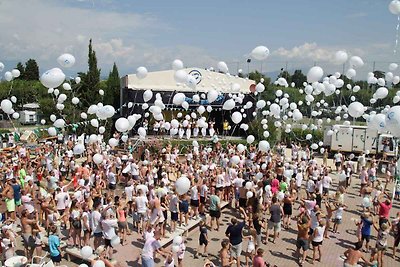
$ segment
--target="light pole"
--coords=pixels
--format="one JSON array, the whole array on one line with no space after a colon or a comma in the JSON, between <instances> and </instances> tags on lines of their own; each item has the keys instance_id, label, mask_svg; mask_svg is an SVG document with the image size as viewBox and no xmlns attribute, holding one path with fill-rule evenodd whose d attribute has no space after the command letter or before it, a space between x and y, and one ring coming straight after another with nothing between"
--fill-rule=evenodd
<instances>
[{"instance_id":1,"label":"light pole","mask_svg":"<svg viewBox=\"0 0 400 267\"><path fill-rule=\"evenodd\" d=\"M249 72L249 64L251 63L251 59L249 57L247 60L248 72L248 78L250 73Z\"/></svg>"}]
</instances>

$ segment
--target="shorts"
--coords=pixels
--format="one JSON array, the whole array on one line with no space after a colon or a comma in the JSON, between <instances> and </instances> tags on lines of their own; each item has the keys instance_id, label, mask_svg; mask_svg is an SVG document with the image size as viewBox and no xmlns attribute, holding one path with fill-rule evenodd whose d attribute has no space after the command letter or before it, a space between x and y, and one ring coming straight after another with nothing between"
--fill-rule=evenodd
<instances>
[{"instance_id":1,"label":"shorts","mask_svg":"<svg viewBox=\"0 0 400 267\"><path fill-rule=\"evenodd\" d=\"M154 267L155 265L154 259L152 258L145 258L143 257L141 258L142 262L142 266L145 267Z\"/></svg>"},{"instance_id":2,"label":"shorts","mask_svg":"<svg viewBox=\"0 0 400 267\"><path fill-rule=\"evenodd\" d=\"M133 212L132 214L133 222L139 222L140 220L140 216L138 212Z\"/></svg>"},{"instance_id":3,"label":"shorts","mask_svg":"<svg viewBox=\"0 0 400 267\"><path fill-rule=\"evenodd\" d=\"M167 210L163 210L165 211L161 211L163 212L164 220L166 221L168 218L168 214Z\"/></svg>"},{"instance_id":4,"label":"shorts","mask_svg":"<svg viewBox=\"0 0 400 267\"><path fill-rule=\"evenodd\" d=\"M341 224L342 223L342 219L340 218L335 218L334 217L333 222L337 224Z\"/></svg>"},{"instance_id":5,"label":"shorts","mask_svg":"<svg viewBox=\"0 0 400 267\"><path fill-rule=\"evenodd\" d=\"M50 256L50 257L52 261L57 263L61 262L61 254L60 254L56 256Z\"/></svg>"},{"instance_id":6,"label":"shorts","mask_svg":"<svg viewBox=\"0 0 400 267\"><path fill-rule=\"evenodd\" d=\"M179 211L185 214L187 214L189 211L189 204L186 202L183 202L179 203Z\"/></svg>"},{"instance_id":7,"label":"shorts","mask_svg":"<svg viewBox=\"0 0 400 267\"><path fill-rule=\"evenodd\" d=\"M329 194L329 188L327 188L323 187L323 194Z\"/></svg>"},{"instance_id":8,"label":"shorts","mask_svg":"<svg viewBox=\"0 0 400 267\"><path fill-rule=\"evenodd\" d=\"M399 235L395 238L394 247L398 247L398 246L400 242L400 235L398 234Z\"/></svg>"},{"instance_id":9,"label":"shorts","mask_svg":"<svg viewBox=\"0 0 400 267\"><path fill-rule=\"evenodd\" d=\"M236 245L231 245L230 251L231 253L231 257L235 258L236 260L239 256L240 257L242 250L242 243L240 243Z\"/></svg>"},{"instance_id":10,"label":"shorts","mask_svg":"<svg viewBox=\"0 0 400 267\"><path fill-rule=\"evenodd\" d=\"M335 166L337 167L341 166L341 162L335 162Z\"/></svg>"},{"instance_id":11,"label":"shorts","mask_svg":"<svg viewBox=\"0 0 400 267\"><path fill-rule=\"evenodd\" d=\"M268 221L268 229L272 229L273 227L274 231L279 232L281 231L281 222L276 223L271 221Z\"/></svg>"},{"instance_id":12,"label":"shorts","mask_svg":"<svg viewBox=\"0 0 400 267\"><path fill-rule=\"evenodd\" d=\"M257 234L256 237L256 244L258 247L262 245L262 234L260 233L261 234Z\"/></svg>"},{"instance_id":13,"label":"shorts","mask_svg":"<svg viewBox=\"0 0 400 267\"><path fill-rule=\"evenodd\" d=\"M381 217L380 219L379 217L379 226L380 226L384 223L388 223L388 219L386 218Z\"/></svg>"},{"instance_id":14,"label":"shorts","mask_svg":"<svg viewBox=\"0 0 400 267\"><path fill-rule=\"evenodd\" d=\"M171 220L176 222L177 220L178 222L178 212L171 212Z\"/></svg>"},{"instance_id":15,"label":"shorts","mask_svg":"<svg viewBox=\"0 0 400 267\"><path fill-rule=\"evenodd\" d=\"M314 231L314 229L310 228L308 233L311 237L313 235Z\"/></svg>"},{"instance_id":16,"label":"shorts","mask_svg":"<svg viewBox=\"0 0 400 267\"><path fill-rule=\"evenodd\" d=\"M105 248L109 247L113 247L111 244L111 240L109 239L104 238L104 240Z\"/></svg>"},{"instance_id":17,"label":"shorts","mask_svg":"<svg viewBox=\"0 0 400 267\"><path fill-rule=\"evenodd\" d=\"M199 207L199 200L191 200L190 203L191 206L195 207Z\"/></svg>"},{"instance_id":18,"label":"shorts","mask_svg":"<svg viewBox=\"0 0 400 267\"><path fill-rule=\"evenodd\" d=\"M93 233L94 238L95 237L99 237L102 238L103 237L103 233L101 232L95 233L97 232Z\"/></svg>"},{"instance_id":19,"label":"shorts","mask_svg":"<svg viewBox=\"0 0 400 267\"><path fill-rule=\"evenodd\" d=\"M364 240L368 243L370 240L370 235L366 235L362 234L362 241L364 241Z\"/></svg>"},{"instance_id":20,"label":"shorts","mask_svg":"<svg viewBox=\"0 0 400 267\"><path fill-rule=\"evenodd\" d=\"M120 222L120 221L116 224L118 224L118 228L121 229L126 229L127 227L127 222L125 221Z\"/></svg>"},{"instance_id":21,"label":"shorts","mask_svg":"<svg viewBox=\"0 0 400 267\"><path fill-rule=\"evenodd\" d=\"M7 210L7 212L14 212L15 210L15 203L14 199L8 199L8 197L5 201Z\"/></svg>"},{"instance_id":22,"label":"shorts","mask_svg":"<svg viewBox=\"0 0 400 267\"><path fill-rule=\"evenodd\" d=\"M200 203L202 204L206 204L206 198L201 196L200 197Z\"/></svg>"},{"instance_id":23,"label":"shorts","mask_svg":"<svg viewBox=\"0 0 400 267\"><path fill-rule=\"evenodd\" d=\"M312 241L312 246L315 247L322 245L322 241L318 242L314 241Z\"/></svg>"},{"instance_id":24,"label":"shorts","mask_svg":"<svg viewBox=\"0 0 400 267\"><path fill-rule=\"evenodd\" d=\"M60 216L64 215L65 209L62 209L58 210L58 211L60 215Z\"/></svg>"},{"instance_id":25,"label":"shorts","mask_svg":"<svg viewBox=\"0 0 400 267\"><path fill-rule=\"evenodd\" d=\"M199 240L199 244L200 246L204 245L207 246L208 244L208 242L206 238L204 238L200 237Z\"/></svg>"},{"instance_id":26,"label":"shorts","mask_svg":"<svg viewBox=\"0 0 400 267\"><path fill-rule=\"evenodd\" d=\"M309 241L306 239L298 238L296 242L296 245L297 249L303 248L302 249L304 250L302 251L307 251L309 248Z\"/></svg>"},{"instance_id":27,"label":"shorts","mask_svg":"<svg viewBox=\"0 0 400 267\"><path fill-rule=\"evenodd\" d=\"M247 199L245 198L239 198L239 207L244 208L246 207Z\"/></svg>"},{"instance_id":28,"label":"shorts","mask_svg":"<svg viewBox=\"0 0 400 267\"><path fill-rule=\"evenodd\" d=\"M217 210L218 211L210 210L210 217L213 218L218 218L216 219L220 218L221 214L221 212Z\"/></svg>"},{"instance_id":29,"label":"shorts","mask_svg":"<svg viewBox=\"0 0 400 267\"><path fill-rule=\"evenodd\" d=\"M35 238L30 234L22 233L23 242L25 247L30 248L35 248L36 246Z\"/></svg>"},{"instance_id":30,"label":"shorts","mask_svg":"<svg viewBox=\"0 0 400 267\"><path fill-rule=\"evenodd\" d=\"M369 178L371 182L377 181L376 180L376 178L378 177L374 176L370 176L370 178Z\"/></svg>"},{"instance_id":31,"label":"shorts","mask_svg":"<svg viewBox=\"0 0 400 267\"><path fill-rule=\"evenodd\" d=\"M387 245L382 245L378 243L376 245L376 249L379 251L385 251L387 247Z\"/></svg>"},{"instance_id":32,"label":"shorts","mask_svg":"<svg viewBox=\"0 0 400 267\"><path fill-rule=\"evenodd\" d=\"M140 212L138 213L139 217L139 220L147 221L148 219L147 212L142 213Z\"/></svg>"},{"instance_id":33,"label":"shorts","mask_svg":"<svg viewBox=\"0 0 400 267\"><path fill-rule=\"evenodd\" d=\"M109 183L108 188L111 190L115 190L116 188L116 184Z\"/></svg>"},{"instance_id":34,"label":"shorts","mask_svg":"<svg viewBox=\"0 0 400 267\"><path fill-rule=\"evenodd\" d=\"M22 202L20 198L19 200L15 200L15 205L17 206L21 206L22 204Z\"/></svg>"}]
</instances>

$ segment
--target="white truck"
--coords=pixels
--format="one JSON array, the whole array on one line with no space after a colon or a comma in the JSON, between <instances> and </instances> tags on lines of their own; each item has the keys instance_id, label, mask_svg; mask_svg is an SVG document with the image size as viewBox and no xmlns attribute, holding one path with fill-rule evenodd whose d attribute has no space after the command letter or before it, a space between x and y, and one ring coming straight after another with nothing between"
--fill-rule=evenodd
<instances>
[{"instance_id":1,"label":"white truck","mask_svg":"<svg viewBox=\"0 0 400 267\"><path fill-rule=\"evenodd\" d=\"M331 152L339 151L347 153L362 154L360 153L370 152L367 154L381 156L385 149L387 157L397 157L398 150L397 139L393 135L380 133L376 130L371 129L366 126L347 125L338 125L339 127L337 131L330 135L327 133L333 128L329 126L324 129L324 138L323 142L325 147L330 147Z\"/></svg>"}]
</instances>

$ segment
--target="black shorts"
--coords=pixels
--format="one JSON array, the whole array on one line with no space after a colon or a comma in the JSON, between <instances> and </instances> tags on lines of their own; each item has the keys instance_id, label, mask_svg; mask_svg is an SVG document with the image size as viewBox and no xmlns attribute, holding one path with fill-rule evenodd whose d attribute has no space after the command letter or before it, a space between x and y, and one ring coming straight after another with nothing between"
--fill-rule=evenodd
<instances>
[{"instance_id":1,"label":"black shorts","mask_svg":"<svg viewBox=\"0 0 400 267\"><path fill-rule=\"evenodd\" d=\"M195 207L199 207L199 200L191 200L190 203L191 206Z\"/></svg>"},{"instance_id":2,"label":"black shorts","mask_svg":"<svg viewBox=\"0 0 400 267\"><path fill-rule=\"evenodd\" d=\"M314 231L314 229L310 228L308 233L310 236L313 235Z\"/></svg>"},{"instance_id":3,"label":"black shorts","mask_svg":"<svg viewBox=\"0 0 400 267\"><path fill-rule=\"evenodd\" d=\"M62 209L58 210L58 211L61 217L64 213L66 211L64 210L66 209Z\"/></svg>"},{"instance_id":4,"label":"black shorts","mask_svg":"<svg viewBox=\"0 0 400 267\"><path fill-rule=\"evenodd\" d=\"M207 246L208 244L208 243L207 239L203 238L200 237L199 241L199 245L202 246L203 245Z\"/></svg>"},{"instance_id":5,"label":"black shorts","mask_svg":"<svg viewBox=\"0 0 400 267\"><path fill-rule=\"evenodd\" d=\"M178 221L178 212L171 212L171 220L174 221Z\"/></svg>"},{"instance_id":6,"label":"black shorts","mask_svg":"<svg viewBox=\"0 0 400 267\"><path fill-rule=\"evenodd\" d=\"M112 240L108 239L105 238L104 240L105 244L105 248L110 247L112 247L111 242L111 241Z\"/></svg>"},{"instance_id":7,"label":"black shorts","mask_svg":"<svg viewBox=\"0 0 400 267\"><path fill-rule=\"evenodd\" d=\"M96 237L101 237L99 238L103 237L103 233L101 232L97 232L99 233L93 233L93 236Z\"/></svg>"},{"instance_id":8,"label":"black shorts","mask_svg":"<svg viewBox=\"0 0 400 267\"><path fill-rule=\"evenodd\" d=\"M307 251L309 248L309 241L306 239L298 238L296 242L296 246L299 250L301 248L305 251Z\"/></svg>"},{"instance_id":9,"label":"black shorts","mask_svg":"<svg viewBox=\"0 0 400 267\"><path fill-rule=\"evenodd\" d=\"M244 208L246 208L247 199L245 198L239 198L239 207Z\"/></svg>"},{"instance_id":10,"label":"black shorts","mask_svg":"<svg viewBox=\"0 0 400 267\"><path fill-rule=\"evenodd\" d=\"M113 184L109 183L108 188L111 190L115 190L116 188L116 184Z\"/></svg>"},{"instance_id":11,"label":"black shorts","mask_svg":"<svg viewBox=\"0 0 400 267\"><path fill-rule=\"evenodd\" d=\"M164 210L163 213L163 215L166 221L168 218L168 214L167 210Z\"/></svg>"},{"instance_id":12,"label":"black shorts","mask_svg":"<svg viewBox=\"0 0 400 267\"><path fill-rule=\"evenodd\" d=\"M210 217L213 218L220 218L221 214L221 212L219 211L210 210Z\"/></svg>"},{"instance_id":13,"label":"black shorts","mask_svg":"<svg viewBox=\"0 0 400 267\"><path fill-rule=\"evenodd\" d=\"M335 166L337 167L341 166L341 162L335 162Z\"/></svg>"},{"instance_id":14,"label":"black shorts","mask_svg":"<svg viewBox=\"0 0 400 267\"><path fill-rule=\"evenodd\" d=\"M370 240L370 235L366 235L362 234L362 241L366 240L366 242L369 242Z\"/></svg>"},{"instance_id":15,"label":"black shorts","mask_svg":"<svg viewBox=\"0 0 400 267\"><path fill-rule=\"evenodd\" d=\"M323 187L323 194L329 194L329 188L327 188Z\"/></svg>"},{"instance_id":16,"label":"black shorts","mask_svg":"<svg viewBox=\"0 0 400 267\"><path fill-rule=\"evenodd\" d=\"M61 254L57 255L59 256L52 256L50 257L52 261L57 263L61 262Z\"/></svg>"},{"instance_id":17,"label":"black shorts","mask_svg":"<svg viewBox=\"0 0 400 267\"><path fill-rule=\"evenodd\" d=\"M206 204L206 198L201 196L200 197L200 203L202 204Z\"/></svg>"},{"instance_id":18,"label":"black shorts","mask_svg":"<svg viewBox=\"0 0 400 267\"><path fill-rule=\"evenodd\" d=\"M322 241L320 242L318 242L312 241L312 246L315 247L322 245Z\"/></svg>"},{"instance_id":19,"label":"black shorts","mask_svg":"<svg viewBox=\"0 0 400 267\"><path fill-rule=\"evenodd\" d=\"M398 246L400 242L400 235L399 233L395 239L394 246L394 247L398 247Z\"/></svg>"}]
</instances>

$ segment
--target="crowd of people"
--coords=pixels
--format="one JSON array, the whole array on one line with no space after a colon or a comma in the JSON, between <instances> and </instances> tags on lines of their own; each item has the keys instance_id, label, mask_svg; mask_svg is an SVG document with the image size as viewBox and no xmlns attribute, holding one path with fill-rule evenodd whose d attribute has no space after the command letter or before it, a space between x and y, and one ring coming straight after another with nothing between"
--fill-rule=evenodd
<instances>
[{"instance_id":1,"label":"crowd of people","mask_svg":"<svg viewBox=\"0 0 400 267\"><path fill-rule=\"evenodd\" d=\"M162 255L164 266L182 266L186 250L185 236L170 249L161 246L161 240L170 236L180 227L186 228L192 220L198 220L198 246L194 258L204 257L204 266L253 266L258 267L276 265L264 255L265 247L278 242L282 231L296 231L297 239L295 243L297 262L301 267L306 261L325 263L322 252L323 240L342 230L340 226L348 208L345 201L347 192L355 177L360 178L361 188L359 192L363 210L355 211L360 217L354 220L357 231L353 247L345 252L344 266L355 266L360 259L370 266L385 266L385 250L391 246L393 258L400 241L400 212L394 220L390 220L393 197L388 190L395 180L395 160L385 169L385 180L377 178L377 161L373 159L367 166L367 161L349 159L339 152L334 157L336 170L332 170L326 162L318 163L309 149L296 144L291 144L291 156L285 157L286 146L279 144L268 153L260 152L255 145L248 144L247 150L240 152L236 144L227 144L225 148L219 143L212 143L208 146L193 145L185 150L167 145L156 151L150 145L144 146L141 153L130 153L97 143L87 143L83 155L74 154L74 141L67 139L45 143L31 148L24 145L17 145L0 153L0 165L3 175L1 185L3 213L1 232L2 256L4 261L17 254L16 247L21 237L25 255L30 262L34 255L44 255L43 248L47 247L53 262L57 265L61 262L67 248L91 246L106 266L123 266L114 253L115 246L127 246L129 234L140 234L141 256L137 263L143 266L155 266L156 254ZM208 249L213 231L225 231L226 239L221 239L218 260L210 261ZM173 184L183 175L190 180L190 186L186 193L179 194ZM226 228L222 229L221 221L223 203L235 214ZM376 243L370 245L374 228L376 233ZM336 171L339 178L338 185L332 175ZM397 185L395 197L399 198L400 189ZM238 160L232 160L234 156L238 156Z\"/></svg>"}]
</instances>

